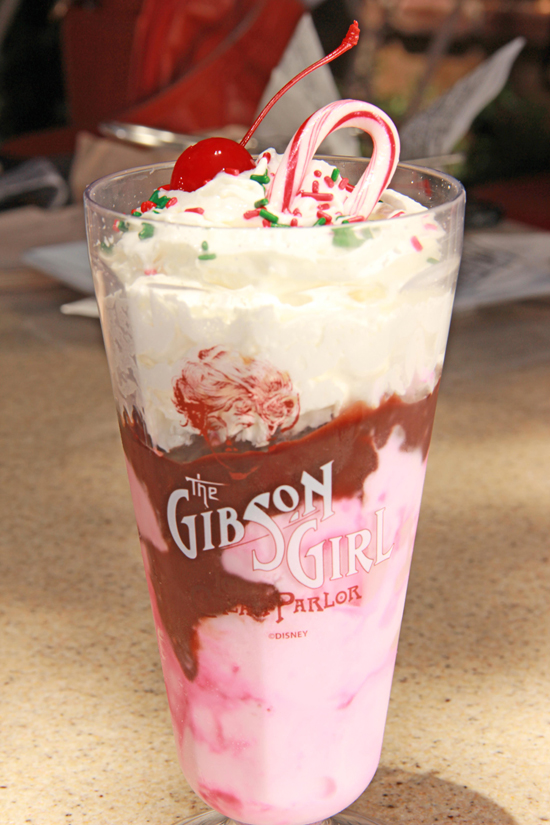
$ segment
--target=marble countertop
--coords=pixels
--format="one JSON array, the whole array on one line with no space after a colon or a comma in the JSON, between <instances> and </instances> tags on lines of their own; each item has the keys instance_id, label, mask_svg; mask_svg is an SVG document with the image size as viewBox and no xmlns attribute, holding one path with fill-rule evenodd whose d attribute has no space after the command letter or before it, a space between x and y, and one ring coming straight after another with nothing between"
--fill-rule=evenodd
<instances>
[{"instance_id":1,"label":"marble countertop","mask_svg":"<svg viewBox=\"0 0 550 825\"><path fill-rule=\"evenodd\" d=\"M79 296L28 269L0 271L0 334L2 341L0 595L1 647L0 824L5 825L173 825L206 807L187 787L177 762L99 327L96 320L60 315L59 304ZM424 825L452 821L465 825L535 825L550 821L550 301L533 301L477 311L455 318L440 398L381 763L373 782L352 808L390 825Z\"/></svg>"}]
</instances>

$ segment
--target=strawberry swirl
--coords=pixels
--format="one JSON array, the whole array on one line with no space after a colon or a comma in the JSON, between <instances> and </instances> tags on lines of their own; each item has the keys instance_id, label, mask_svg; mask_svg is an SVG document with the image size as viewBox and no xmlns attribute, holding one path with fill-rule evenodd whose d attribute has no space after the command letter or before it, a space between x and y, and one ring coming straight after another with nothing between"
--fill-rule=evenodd
<instances>
[{"instance_id":1,"label":"strawberry swirl","mask_svg":"<svg viewBox=\"0 0 550 825\"><path fill-rule=\"evenodd\" d=\"M267 444L276 433L290 429L297 421L300 409L298 396L288 375L262 359L242 358L238 352L226 350L222 345L200 350L195 356L187 358L180 376L175 380L173 398L176 409L183 417L182 426L193 426L214 448L234 439L242 440L254 432L260 443Z\"/></svg>"}]
</instances>

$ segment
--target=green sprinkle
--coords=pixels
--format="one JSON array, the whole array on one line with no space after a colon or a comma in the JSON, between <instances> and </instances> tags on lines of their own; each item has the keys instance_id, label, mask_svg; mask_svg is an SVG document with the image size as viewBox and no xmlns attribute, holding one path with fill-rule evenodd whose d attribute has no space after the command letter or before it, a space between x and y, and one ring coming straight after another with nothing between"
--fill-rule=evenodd
<instances>
[{"instance_id":1,"label":"green sprinkle","mask_svg":"<svg viewBox=\"0 0 550 825\"><path fill-rule=\"evenodd\" d=\"M129 229L129 223L125 221L121 220L119 220L117 225L120 232L127 232Z\"/></svg>"},{"instance_id":2,"label":"green sprinkle","mask_svg":"<svg viewBox=\"0 0 550 825\"><path fill-rule=\"evenodd\" d=\"M260 211L259 216L271 222L272 223L277 224L279 220L279 218L275 215L271 213L267 210L262 208Z\"/></svg>"},{"instance_id":3,"label":"green sprinkle","mask_svg":"<svg viewBox=\"0 0 550 825\"><path fill-rule=\"evenodd\" d=\"M356 248L362 245L365 241L358 237L349 225L345 227L335 227L333 230L333 239L332 241L334 246L345 248Z\"/></svg>"},{"instance_id":4,"label":"green sprinkle","mask_svg":"<svg viewBox=\"0 0 550 825\"><path fill-rule=\"evenodd\" d=\"M198 260L212 260L216 258L216 254L212 253L206 253L198 255Z\"/></svg>"},{"instance_id":5,"label":"green sprinkle","mask_svg":"<svg viewBox=\"0 0 550 825\"><path fill-rule=\"evenodd\" d=\"M142 215L141 211L136 209L137 210L135 210L131 212L132 216L136 217L140 217Z\"/></svg>"},{"instance_id":6,"label":"green sprinkle","mask_svg":"<svg viewBox=\"0 0 550 825\"><path fill-rule=\"evenodd\" d=\"M111 253L113 249L113 245L111 244L106 243L102 241L100 245L101 250L106 253Z\"/></svg>"},{"instance_id":7,"label":"green sprinkle","mask_svg":"<svg viewBox=\"0 0 550 825\"><path fill-rule=\"evenodd\" d=\"M267 172L262 175L251 175L250 179L255 181L261 184L268 184L270 181L269 175Z\"/></svg>"},{"instance_id":8,"label":"green sprinkle","mask_svg":"<svg viewBox=\"0 0 550 825\"><path fill-rule=\"evenodd\" d=\"M268 203L269 202L267 198L262 198L254 203L254 208L260 208L267 205Z\"/></svg>"},{"instance_id":9,"label":"green sprinkle","mask_svg":"<svg viewBox=\"0 0 550 825\"><path fill-rule=\"evenodd\" d=\"M428 257L427 260L427 262L431 264L435 264L439 263L439 260L432 257Z\"/></svg>"},{"instance_id":10,"label":"green sprinkle","mask_svg":"<svg viewBox=\"0 0 550 825\"><path fill-rule=\"evenodd\" d=\"M150 200L154 203L160 208L164 208L170 199L169 196L159 196L159 190L155 190L155 192L151 195Z\"/></svg>"},{"instance_id":11,"label":"green sprinkle","mask_svg":"<svg viewBox=\"0 0 550 825\"><path fill-rule=\"evenodd\" d=\"M324 217L320 217L313 225L313 226L317 226L317 225L321 226L325 224L326 223L326 219Z\"/></svg>"},{"instance_id":12,"label":"green sprinkle","mask_svg":"<svg viewBox=\"0 0 550 825\"><path fill-rule=\"evenodd\" d=\"M209 246L207 241L203 241L201 244L201 247L204 252L208 251L208 246Z\"/></svg>"},{"instance_id":13,"label":"green sprinkle","mask_svg":"<svg viewBox=\"0 0 550 825\"><path fill-rule=\"evenodd\" d=\"M332 181L336 182L340 174L340 172L338 168L334 168L332 172L331 177Z\"/></svg>"},{"instance_id":14,"label":"green sprinkle","mask_svg":"<svg viewBox=\"0 0 550 825\"><path fill-rule=\"evenodd\" d=\"M142 240L148 239L153 236L154 232L154 228L152 224L147 223L143 223L140 231L137 236Z\"/></svg>"}]
</instances>

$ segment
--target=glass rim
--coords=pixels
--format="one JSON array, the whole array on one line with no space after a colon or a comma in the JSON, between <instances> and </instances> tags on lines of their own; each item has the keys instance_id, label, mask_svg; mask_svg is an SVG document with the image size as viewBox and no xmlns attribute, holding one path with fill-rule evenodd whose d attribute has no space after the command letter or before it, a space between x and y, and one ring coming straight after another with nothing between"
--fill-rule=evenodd
<instances>
[{"instance_id":1,"label":"glass rim","mask_svg":"<svg viewBox=\"0 0 550 825\"><path fill-rule=\"evenodd\" d=\"M152 173L163 169L172 170L175 161L165 161L130 168L102 176L87 185L83 194L85 206L96 212L100 212L113 219L142 221L143 218L105 206L94 199L94 191L110 182L121 181L134 175ZM423 211L406 214L391 219L392 223L396 221L404 221L424 215L431 215L465 201L465 189L462 183L451 175L434 169L405 162L399 162L391 181L387 188L391 188L391 184L398 170L410 171L420 175L434 177L447 183L450 191L454 190L453 196L443 203L424 207ZM257 226L197 225L174 221L163 220L160 216L146 218L153 223L173 227L179 227L194 231L203 230L254 232L264 231L267 227ZM369 158L335 155L315 155L315 158L332 162L363 162L367 166ZM311 226L291 227L282 226L278 229L309 230L329 230L350 226L350 224L327 224ZM352 227L388 225L388 219L367 219L363 221L353 221Z\"/></svg>"}]
</instances>

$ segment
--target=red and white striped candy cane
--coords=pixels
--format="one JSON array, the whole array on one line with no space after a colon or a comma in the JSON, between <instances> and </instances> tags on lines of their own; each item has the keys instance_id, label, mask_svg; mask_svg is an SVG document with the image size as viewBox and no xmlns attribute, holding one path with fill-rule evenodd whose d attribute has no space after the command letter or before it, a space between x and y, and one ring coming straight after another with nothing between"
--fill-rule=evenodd
<instances>
[{"instance_id":1,"label":"red and white striped candy cane","mask_svg":"<svg viewBox=\"0 0 550 825\"><path fill-rule=\"evenodd\" d=\"M342 100L328 104L309 117L297 131L287 147L267 194L271 208L289 212L294 199L301 188L310 163L318 147L327 136L338 129L345 127L358 127L372 137L374 147L372 157L365 171L346 202L347 214L368 217L378 202L381 195L388 185L393 175L399 159L399 137L395 126L389 117L380 109L363 101L351 100Z\"/></svg>"}]
</instances>

